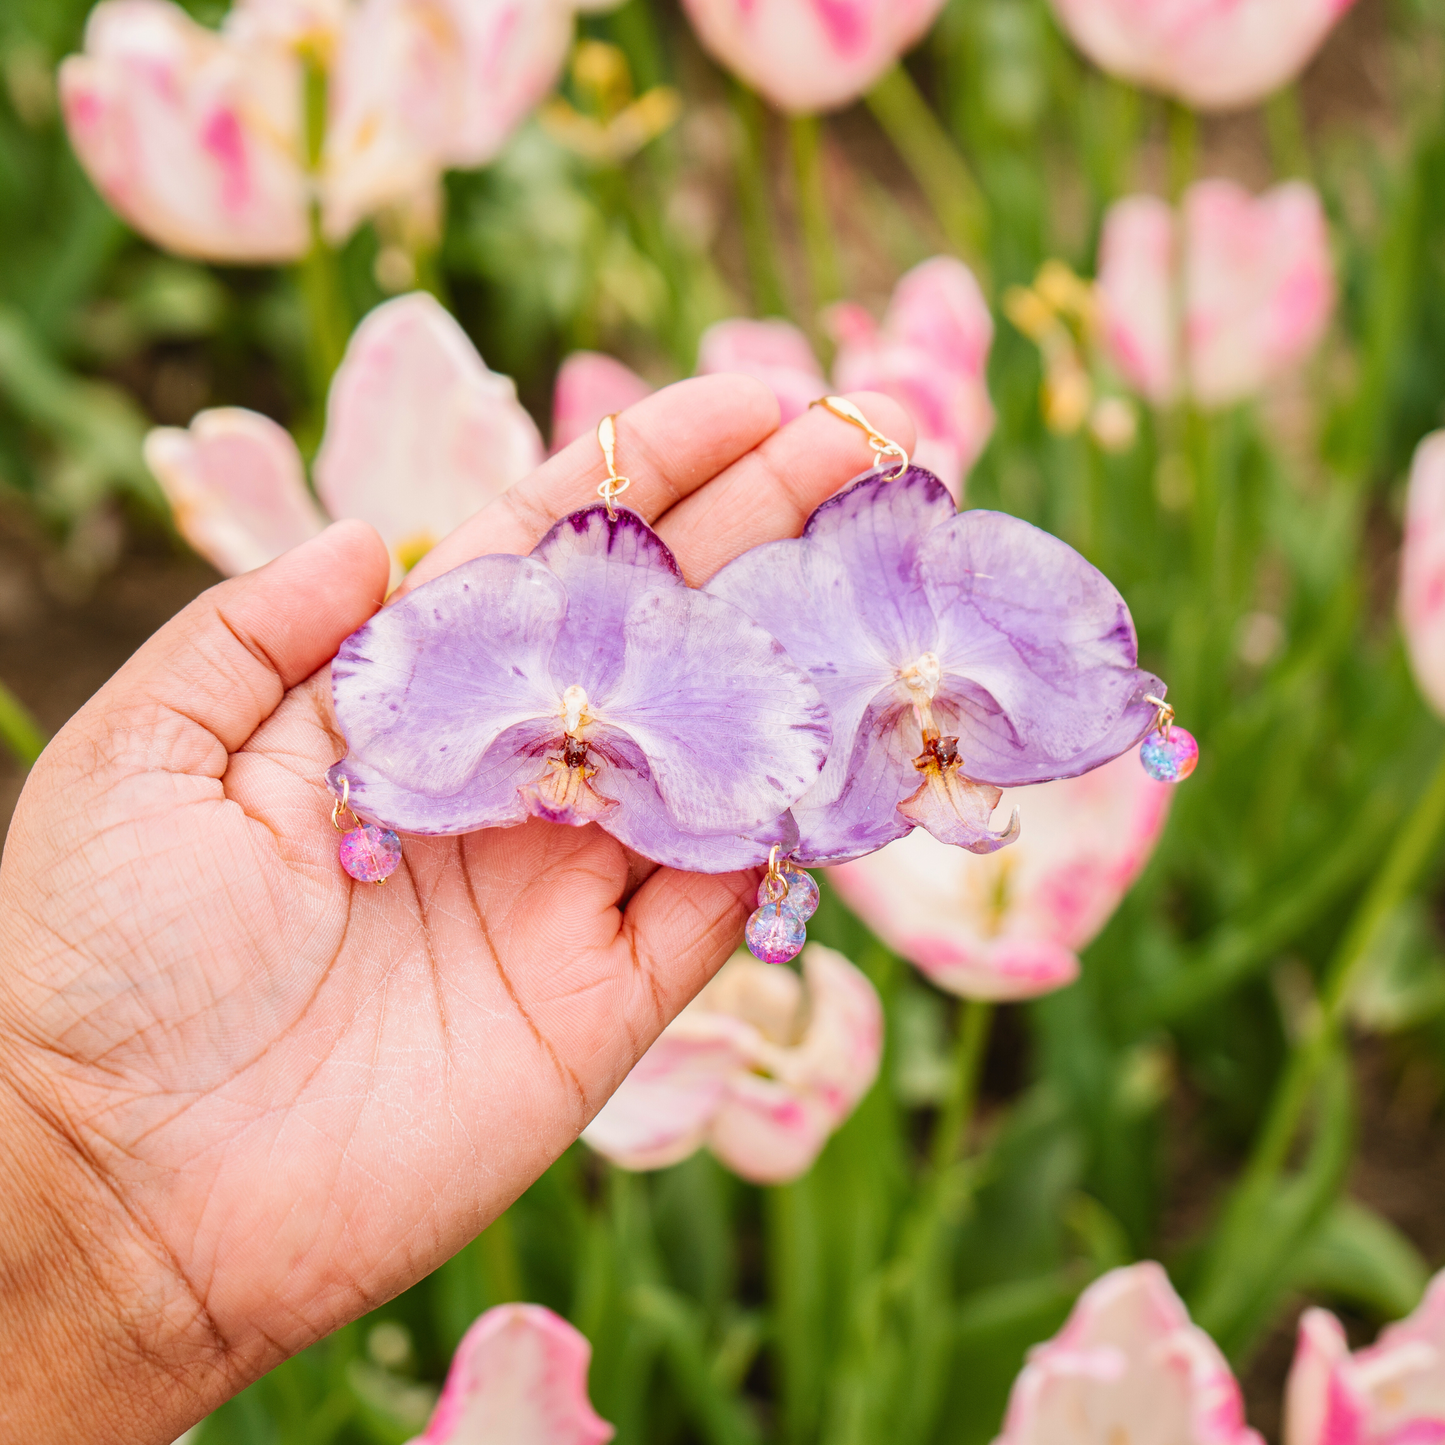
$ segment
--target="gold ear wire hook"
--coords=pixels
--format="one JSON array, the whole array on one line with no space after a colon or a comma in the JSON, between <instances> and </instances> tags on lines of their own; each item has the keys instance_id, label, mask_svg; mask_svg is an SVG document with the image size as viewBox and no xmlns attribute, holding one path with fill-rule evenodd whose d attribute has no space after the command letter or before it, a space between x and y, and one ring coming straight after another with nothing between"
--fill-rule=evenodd
<instances>
[{"instance_id":1,"label":"gold ear wire hook","mask_svg":"<svg viewBox=\"0 0 1445 1445\"><path fill-rule=\"evenodd\" d=\"M342 796L335 800L332 812L331 819L334 828L338 831L345 832L350 827L360 826L360 820L349 805L349 779L342 776ZM350 812L353 821L351 825L345 824L342 820L342 814Z\"/></svg>"},{"instance_id":2,"label":"gold ear wire hook","mask_svg":"<svg viewBox=\"0 0 1445 1445\"><path fill-rule=\"evenodd\" d=\"M631 484L630 478L618 474L616 466L617 431L617 415L613 414L603 418L597 429L597 439L603 453L608 472L608 478L598 485L597 491L606 506L609 521L616 521L614 499L628 489Z\"/></svg>"},{"instance_id":3,"label":"gold ear wire hook","mask_svg":"<svg viewBox=\"0 0 1445 1445\"><path fill-rule=\"evenodd\" d=\"M781 844L774 844L770 851L763 887L770 902L775 904L780 903L788 896L790 889L778 866Z\"/></svg>"},{"instance_id":4,"label":"gold ear wire hook","mask_svg":"<svg viewBox=\"0 0 1445 1445\"><path fill-rule=\"evenodd\" d=\"M1150 694L1145 694L1144 701L1153 704L1156 708L1156 716L1154 730L1159 732L1166 742L1169 738L1171 726L1175 718L1175 709L1165 701Z\"/></svg>"},{"instance_id":5,"label":"gold ear wire hook","mask_svg":"<svg viewBox=\"0 0 1445 1445\"><path fill-rule=\"evenodd\" d=\"M910 457L905 449L879 432L868 420L857 406L845 398L837 396L825 396L810 403L810 408L820 406L838 418L864 431L875 454L875 465L881 467L885 457L896 457L899 464L888 480L897 480L906 472L910 464Z\"/></svg>"}]
</instances>

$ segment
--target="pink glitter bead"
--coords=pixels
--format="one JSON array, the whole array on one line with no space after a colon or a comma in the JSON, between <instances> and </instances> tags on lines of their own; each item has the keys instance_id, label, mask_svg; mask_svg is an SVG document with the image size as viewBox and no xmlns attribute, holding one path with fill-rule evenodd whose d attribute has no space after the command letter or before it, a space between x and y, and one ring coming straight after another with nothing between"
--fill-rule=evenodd
<instances>
[{"instance_id":1,"label":"pink glitter bead","mask_svg":"<svg viewBox=\"0 0 1445 1445\"><path fill-rule=\"evenodd\" d=\"M783 880L788 886L788 893L782 901L806 923L817 911L820 901L820 892L816 882L809 873L785 859L779 866L779 872ZM768 892L766 877L758 889L757 902L760 908L773 901Z\"/></svg>"},{"instance_id":2,"label":"pink glitter bead","mask_svg":"<svg viewBox=\"0 0 1445 1445\"><path fill-rule=\"evenodd\" d=\"M1195 770L1199 756L1199 747L1192 735L1181 727L1171 726L1167 740L1160 731L1150 735L1143 744L1140 751L1141 763L1149 776L1161 782L1176 783L1184 780Z\"/></svg>"},{"instance_id":3,"label":"pink glitter bead","mask_svg":"<svg viewBox=\"0 0 1445 1445\"><path fill-rule=\"evenodd\" d=\"M397 833L367 822L345 833L340 841L339 856L342 866L351 877L362 882L381 883L395 871L401 860L401 843Z\"/></svg>"},{"instance_id":4,"label":"pink glitter bead","mask_svg":"<svg viewBox=\"0 0 1445 1445\"><path fill-rule=\"evenodd\" d=\"M749 917L745 931L746 942L751 953L761 961L771 964L784 964L795 958L802 949L806 940L806 930L802 919L784 902L780 904L769 903L759 908Z\"/></svg>"}]
</instances>

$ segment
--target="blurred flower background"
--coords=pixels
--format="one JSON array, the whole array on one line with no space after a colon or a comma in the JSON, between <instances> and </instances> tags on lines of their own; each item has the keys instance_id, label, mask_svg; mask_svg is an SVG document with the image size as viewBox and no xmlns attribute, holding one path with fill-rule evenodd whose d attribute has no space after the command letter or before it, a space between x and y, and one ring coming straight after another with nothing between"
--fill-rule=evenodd
<instances>
[{"instance_id":1,"label":"blurred flower background","mask_svg":"<svg viewBox=\"0 0 1445 1445\"><path fill-rule=\"evenodd\" d=\"M814 944L793 971L736 958L660 1040L578 1144L483 1235L428 1280L261 1381L192 1432L201 1445L479 1445L763 1445L1240 1445L1445 1439L1445 1253L1445 297L1445 4L1440 0L225 0L9 0L0 13L0 806L6 816L38 747L148 633L223 572L249 569L340 515L366 518L386 537L398 578L454 525L607 413L696 370L760 376L791 417L829 386L887 390L915 414L919 453L965 504L1024 516L1076 546L1123 590L1151 668L1203 749L1198 774L1172 796L1126 757L1082 779L1014 790L1021 841L981 858L917 834L824 876Z\"/></svg>"}]
</instances>

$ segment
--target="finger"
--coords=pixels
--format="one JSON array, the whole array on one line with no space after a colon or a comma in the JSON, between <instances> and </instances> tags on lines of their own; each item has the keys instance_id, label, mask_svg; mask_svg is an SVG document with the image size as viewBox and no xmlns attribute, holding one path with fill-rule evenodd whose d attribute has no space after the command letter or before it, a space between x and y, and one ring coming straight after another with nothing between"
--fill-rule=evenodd
<instances>
[{"instance_id":1,"label":"finger","mask_svg":"<svg viewBox=\"0 0 1445 1445\"><path fill-rule=\"evenodd\" d=\"M875 462L864 432L821 408L814 408L776 432L704 487L678 502L656 523L658 533L674 552L689 584L702 586L721 566L761 543L799 535L808 517L821 502ZM886 395L862 391L849 396L877 430L911 452L915 441L915 426L905 409Z\"/></svg>"},{"instance_id":2,"label":"finger","mask_svg":"<svg viewBox=\"0 0 1445 1445\"><path fill-rule=\"evenodd\" d=\"M228 754L236 752L275 709L286 692L332 659L344 638L374 614L384 598L390 565L384 544L368 525L352 521L338 523L259 570L212 587L151 638L74 720L89 736L104 735L110 750L139 755L150 768L221 775Z\"/></svg>"},{"instance_id":3,"label":"finger","mask_svg":"<svg viewBox=\"0 0 1445 1445\"><path fill-rule=\"evenodd\" d=\"M716 376L686 380L656 393L623 412L618 421L617 468L632 484L618 502L651 521L705 484L777 430L780 412L774 395L764 384L748 377ZM600 448L592 434L578 439L451 534L414 567L399 590L405 592L479 555L529 552L560 517L598 500L597 487L608 476Z\"/></svg>"}]
</instances>

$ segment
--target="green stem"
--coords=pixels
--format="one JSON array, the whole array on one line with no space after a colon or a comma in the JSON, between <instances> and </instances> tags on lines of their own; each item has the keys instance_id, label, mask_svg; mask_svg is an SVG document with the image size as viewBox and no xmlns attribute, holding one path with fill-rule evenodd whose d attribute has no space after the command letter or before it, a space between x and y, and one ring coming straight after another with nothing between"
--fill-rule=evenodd
<instances>
[{"instance_id":1,"label":"green stem","mask_svg":"<svg viewBox=\"0 0 1445 1445\"><path fill-rule=\"evenodd\" d=\"M1267 1191L1286 1163L1302 1117L1323 1068L1337 1042L1349 996L1379 928L1406 897L1438 846L1445 819L1445 755L1443 751L1436 771L1360 903L1326 973L1315 1014L1291 1052L1248 1163L1237 1186L1220 1237L1249 1227L1249 1217L1262 1193Z\"/></svg>"},{"instance_id":2,"label":"green stem","mask_svg":"<svg viewBox=\"0 0 1445 1445\"><path fill-rule=\"evenodd\" d=\"M318 224L310 251L299 267L299 280L307 314L308 366L311 378L313 398L318 410L323 409L331 380L342 359L350 333L350 320L343 297L336 253L321 237Z\"/></svg>"},{"instance_id":3,"label":"green stem","mask_svg":"<svg viewBox=\"0 0 1445 1445\"><path fill-rule=\"evenodd\" d=\"M807 264L814 312L842 297L843 289L836 239L825 190L821 150L821 124L817 116L795 116L790 119L789 131L795 171L802 237Z\"/></svg>"},{"instance_id":4,"label":"green stem","mask_svg":"<svg viewBox=\"0 0 1445 1445\"><path fill-rule=\"evenodd\" d=\"M526 1297L510 1212L503 1212L478 1238L478 1247L485 1275L489 1304L498 1304L524 1301Z\"/></svg>"},{"instance_id":5,"label":"green stem","mask_svg":"<svg viewBox=\"0 0 1445 1445\"><path fill-rule=\"evenodd\" d=\"M1296 177L1309 178L1313 172L1302 105L1297 84L1290 84L1275 92L1266 102L1265 115L1269 147L1275 175L1281 179Z\"/></svg>"},{"instance_id":6,"label":"green stem","mask_svg":"<svg viewBox=\"0 0 1445 1445\"><path fill-rule=\"evenodd\" d=\"M767 317L788 315L777 263L778 246L766 162L766 114L755 93L734 80L730 88L732 106L736 122L735 176L740 218L756 313Z\"/></svg>"},{"instance_id":7,"label":"green stem","mask_svg":"<svg viewBox=\"0 0 1445 1445\"><path fill-rule=\"evenodd\" d=\"M0 682L0 739L20 763L28 769L39 757L46 744L46 736L29 711L4 684Z\"/></svg>"},{"instance_id":8,"label":"green stem","mask_svg":"<svg viewBox=\"0 0 1445 1445\"><path fill-rule=\"evenodd\" d=\"M822 1395L821 1322L819 1310L818 1286L821 1272L812 1176L806 1175L800 1180L765 1191L769 1277L774 1319L773 1334L780 1388L780 1439L790 1445L803 1445L816 1437Z\"/></svg>"},{"instance_id":9,"label":"green stem","mask_svg":"<svg viewBox=\"0 0 1445 1445\"><path fill-rule=\"evenodd\" d=\"M992 1003L971 999L963 1003L954 1052L949 1090L935 1124L931 1152L933 1166L936 1171L943 1171L959 1157L973 1113L994 1013Z\"/></svg>"},{"instance_id":10,"label":"green stem","mask_svg":"<svg viewBox=\"0 0 1445 1445\"><path fill-rule=\"evenodd\" d=\"M982 260L988 229L987 203L962 155L901 62L893 67L866 97L869 107L924 192L951 246L977 264Z\"/></svg>"},{"instance_id":11,"label":"green stem","mask_svg":"<svg viewBox=\"0 0 1445 1445\"><path fill-rule=\"evenodd\" d=\"M1169 101L1167 112L1168 183L1170 201L1177 204L1193 180L1196 168L1198 147L1198 121L1194 111L1174 101Z\"/></svg>"}]
</instances>

